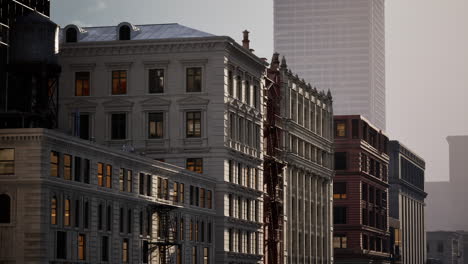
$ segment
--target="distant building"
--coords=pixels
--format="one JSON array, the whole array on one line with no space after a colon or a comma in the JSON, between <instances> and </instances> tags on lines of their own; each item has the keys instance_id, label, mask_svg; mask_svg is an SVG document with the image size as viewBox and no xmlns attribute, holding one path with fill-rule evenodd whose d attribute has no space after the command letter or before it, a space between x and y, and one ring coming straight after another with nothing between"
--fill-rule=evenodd
<instances>
[{"instance_id":1,"label":"distant building","mask_svg":"<svg viewBox=\"0 0 468 264\"><path fill-rule=\"evenodd\" d=\"M426 192L429 194L426 200L427 206L426 215L428 231L437 231L441 230L448 231L468 230L468 211L453 205L463 205L467 203L466 188L465 186L468 185L468 180L466 172L468 171L468 159L466 154L468 147L468 136L449 136L447 139L449 146L449 165L450 167L449 180L441 182L426 182Z\"/></svg>"},{"instance_id":2,"label":"distant building","mask_svg":"<svg viewBox=\"0 0 468 264\"><path fill-rule=\"evenodd\" d=\"M428 258L427 263L434 264L464 264L468 263L468 260L465 260L467 251L465 249L465 244L468 242L466 233L462 232L439 231L427 232L427 252Z\"/></svg>"},{"instance_id":3,"label":"distant building","mask_svg":"<svg viewBox=\"0 0 468 264\"><path fill-rule=\"evenodd\" d=\"M402 263L423 263L426 259L426 248L425 243L426 239L425 222L425 204L424 200L428 194L424 192L424 179L425 161L420 157L404 145L397 141L390 141L389 146L390 165L389 166L389 180L390 186L389 205L390 217L399 220L400 224L400 229L391 230L394 232L393 236L399 238L396 242L400 242L399 250L401 254Z\"/></svg>"},{"instance_id":4,"label":"distant building","mask_svg":"<svg viewBox=\"0 0 468 264\"><path fill-rule=\"evenodd\" d=\"M363 116L380 129L386 130L385 89L385 0L355 0L351 1L335 0L274 0L274 50L286 56L289 66L293 71L321 89L330 89L333 95L335 115L346 115L359 114Z\"/></svg>"},{"instance_id":5,"label":"distant building","mask_svg":"<svg viewBox=\"0 0 468 264\"><path fill-rule=\"evenodd\" d=\"M68 25L62 30L59 61L64 71L61 78L59 128L64 132L114 148L132 150L136 154L159 160L195 171L207 179L216 181L214 204L217 216L214 225L214 242L213 263L261 263L263 256L263 113L262 102L266 63L250 51L247 38L241 46L229 37L217 36L177 24L139 25L123 22L116 26L104 27L80 27L76 25ZM197 246L195 260L202 261L202 248Z\"/></svg>"},{"instance_id":6,"label":"distant building","mask_svg":"<svg viewBox=\"0 0 468 264\"><path fill-rule=\"evenodd\" d=\"M215 209L214 192L215 180L181 168L130 153L116 150L50 130L38 129L0 129L0 263L191 263L214 263L214 247Z\"/></svg>"},{"instance_id":7,"label":"distant building","mask_svg":"<svg viewBox=\"0 0 468 264\"><path fill-rule=\"evenodd\" d=\"M335 156L335 176L333 184L334 209L333 213L334 221L334 236L333 240L335 263L389 263L389 246L390 238L388 218L388 166L389 162L388 149L388 138L384 133L360 115L348 116L334 116Z\"/></svg>"},{"instance_id":8,"label":"distant building","mask_svg":"<svg viewBox=\"0 0 468 264\"><path fill-rule=\"evenodd\" d=\"M333 112L331 95L313 88L291 72L287 65L284 56L280 65L279 54L275 52L267 74L266 119L265 140L266 144L264 181L266 193L265 202L265 263L333 263L332 244L332 215L333 145Z\"/></svg>"}]
</instances>

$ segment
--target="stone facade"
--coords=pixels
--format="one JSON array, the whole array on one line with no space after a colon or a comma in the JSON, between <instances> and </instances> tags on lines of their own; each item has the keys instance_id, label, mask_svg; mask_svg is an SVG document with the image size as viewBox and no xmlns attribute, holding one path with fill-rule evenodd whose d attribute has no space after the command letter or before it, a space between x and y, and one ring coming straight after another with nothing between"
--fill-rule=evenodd
<instances>
[{"instance_id":1,"label":"stone facade","mask_svg":"<svg viewBox=\"0 0 468 264\"><path fill-rule=\"evenodd\" d=\"M427 253L428 257L427 264L463 264L468 263L468 260L466 260L466 244L468 240L468 235L464 232L438 231L427 232Z\"/></svg>"},{"instance_id":2,"label":"stone facade","mask_svg":"<svg viewBox=\"0 0 468 264\"><path fill-rule=\"evenodd\" d=\"M5 198L9 201L9 212L1 212L2 216L9 214L8 221L3 217L0 226L0 263L160 263L161 257L174 263L189 263L195 257L199 263L212 263L215 255L214 248L215 201L213 196L216 185L214 180L181 168L130 153L116 150L54 131L41 129L10 129L0 131L0 151L4 158L7 150L11 155L7 166L3 166L0 178L0 195L3 209ZM193 195L195 189L205 194L204 198ZM165 248L164 243L171 245Z\"/></svg>"},{"instance_id":3,"label":"stone facade","mask_svg":"<svg viewBox=\"0 0 468 264\"><path fill-rule=\"evenodd\" d=\"M216 181L214 204L216 212L215 231L215 263L260 263L263 255L263 208L262 151L263 111L261 107L264 81L265 62L257 57L249 49L239 45L229 37L219 37L175 24L157 25L132 25L126 22L114 27L80 28L74 25L67 26L62 33L60 61L63 70L61 79L59 128L66 133L89 138L97 143L115 148L131 149L137 154L198 171L205 178ZM68 29L75 29L76 38L66 41ZM86 85L81 84L84 78Z\"/></svg>"},{"instance_id":4,"label":"stone facade","mask_svg":"<svg viewBox=\"0 0 468 264\"><path fill-rule=\"evenodd\" d=\"M424 263L426 260L426 255L425 206L425 199L427 195L424 191L424 176L425 164L424 160L398 141L390 141L389 146L389 153L390 159L389 172L390 194L389 192L390 217L400 220L400 230L393 230L398 233L400 245L401 259L402 263Z\"/></svg>"}]
</instances>

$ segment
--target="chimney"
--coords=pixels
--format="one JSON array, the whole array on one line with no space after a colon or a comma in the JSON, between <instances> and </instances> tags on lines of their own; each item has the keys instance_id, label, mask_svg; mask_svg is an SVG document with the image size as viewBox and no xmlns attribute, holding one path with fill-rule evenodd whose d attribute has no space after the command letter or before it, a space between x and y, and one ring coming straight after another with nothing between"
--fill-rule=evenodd
<instances>
[{"instance_id":1,"label":"chimney","mask_svg":"<svg viewBox=\"0 0 468 264\"><path fill-rule=\"evenodd\" d=\"M279 57L279 53L275 52L273 55L272 59L271 60L271 65L270 63L271 67L269 67L273 70L278 70L278 69L280 65Z\"/></svg>"},{"instance_id":2,"label":"chimney","mask_svg":"<svg viewBox=\"0 0 468 264\"><path fill-rule=\"evenodd\" d=\"M250 47L249 42L250 44L249 35L249 31L245 30L243 32L243 38L242 45L245 49L250 50Z\"/></svg>"}]
</instances>

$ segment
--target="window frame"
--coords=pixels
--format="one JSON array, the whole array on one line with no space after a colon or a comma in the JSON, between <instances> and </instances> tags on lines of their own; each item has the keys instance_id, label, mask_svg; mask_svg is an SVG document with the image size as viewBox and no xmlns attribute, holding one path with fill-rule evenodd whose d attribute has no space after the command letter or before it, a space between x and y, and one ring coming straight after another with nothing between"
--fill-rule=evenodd
<instances>
[{"instance_id":1,"label":"window frame","mask_svg":"<svg viewBox=\"0 0 468 264\"><path fill-rule=\"evenodd\" d=\"M185 136L185 138L202 138L203 136L203 111L199 110L190 110L184 112ZM189 120L190 120L194 123L192 125L193 129L189 130ZM196 126L196 122L198 121L199 123L199 133L197 133ZM189 119L189 114L190 114L194 115L193 119ZM199 114L199 118L198 119L195 117L195 114Z\"/></svg>"},{"instance_id":2,"label":"window frame","mask_svg":"<svg viewBox=\"0 0 468 264\"><path fill-rule=\"evenodd\" d=\"M203 172L203 158L187 158L186 161L186 169L194 172L202 174ZM193 167L193 169L190 168ZM192 164L193 162L193 166Z\"/></svg>"},{"instance_id":3,"label":"window frame","mask_svg":"<svg viewBox=\"0 0 468 264\"><path fill-rule=\"evenodd\" d=\"M128 139L129 137L129 122L128 113L126 112L110 112L109 115L109 139L113 141L124 141ZM113 116L116 115L123 115L125 118L125 126L123 132L125 133L123 138L118 138L114 137L113 126ZM120 134L121 130L118 134ZM122 129L121 127L119 130Z\"/></svg>"},{"instance_id":4,"label":"window frame","mask_svg":"<svg viewBox=\"0 0 468 264\"><path fill-rule=\"evenodd\" d=\"M146 77L148 87L147 89L147 93L150 94L165 94L166 92L167 76L166 78L167 71L165 67L152 67L147 69L146 68L147 74L147 79ZM152 79L151 72L154 71L157 73L158 71L162 71L162 82L163 82L162 86L162 90L158 90L152 91L151 82ZM158 79L156 79L154 83L156 84L158 83ZM160 85L155 85L158 86ZM157 88L156 86L155 89Z\"/></svg>"},{"instance_id":5,"label":"window frame","mask_svg":"<svg viewBox=\"0 0 468 264\"><path fill-rule=\"evenodd\" d=\"M75 74L74 83L74 96L77 97L88 96L88 98L91 94L91 72L89 71L75 71L74 74ZM81 83L81 90L79 95L78 91L78 84ZM86 89L85 87L84 83L85 85L86 83Z\"/></svg>"},{"instance_id":6,"label":"window frame","mask_svg":"<svg viewBox=\"0 0 468 264\"><path fill-rule=\"evenodd\" d=\"M128 69L113 69L109 72L111 72L111 95L114 96L124 95L128 95L129 71ZM116 81L117 85L116 89L114 89L114 81ZM122 86L123 82L123 79L125 83L124 87ZM125 76L123 76L123 73L125 73ZM115 76L116 73L119 76Z\"/></svg>"},{"instance_id":7,"label":"window frame","mask_svg":"<svg viewBox=\"0 0 468 264\"><path fill-rule=\"evenodd\" d=\"M0 211L1 214L0 219L0 225L7 225L12 223L12 205L13 205L12 201L12 197L6 193L0 193L0 200L2 203L0 203L1 206L2 204L3 202L5 207L5 211Z\"/></svg>"},{"instance_id":8,"label":"window frame","mask_svg":"<svg viewBox=\"0 0 468 264\"><path fill-rule=\"evenodd\" d=\"M147 139L152 140L157 140L164 139L166 135L166 124L165 126L166 112L164 111L150 111L148 112L147 113ZM161 135L159 136L151 136L151 123L155 121L155 134L157 134L158 128L157 124L161 122L161 126L160 130ZM151 120L151 115L160 115L161 120L151 121Z\"/></svg>"},{"instance_id":9,"label":"window frame","mask_svg":"<svg viewBox=\"0 0 468 264\"><path fill-rule=\"evenodd\" d=\"M184 71L185 75L185 93L189 93L189 94L193 93L195 94L202 93L204 90L204 73L205 71L203 66L199 65L189 65L191 66L186 66ZM189 89L189 70L192 69L199 69L200 71L200 86L199 90L193 90L196 88L192 88L192 90ZM193 75L195 79L196 76L197 75Z\"/></svg>"}]
</instances>

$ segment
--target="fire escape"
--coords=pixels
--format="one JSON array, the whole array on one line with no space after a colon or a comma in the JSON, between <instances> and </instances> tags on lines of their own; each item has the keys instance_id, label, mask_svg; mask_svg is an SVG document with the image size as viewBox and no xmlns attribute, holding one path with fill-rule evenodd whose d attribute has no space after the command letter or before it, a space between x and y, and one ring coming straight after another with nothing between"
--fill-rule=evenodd
<instances>
[{"instance_id":1,"label":"fire escape","mask_svg":"<svg viewBox=\"0 0 468 264\"><path fill-rule=\"evenodd\" d=\"M178 207L171 205L158 203L151 205L151 209L152 213L157 215L157 232L148 243L148 248L147 252L149 261L146 263L168 264L175 263L177 256L174 259L174 255L178 253L177 252L177 248L181 246L177 238L177 223L171 213L174 210L178 208ZM176 248L176 250L171 251L172 246Z\"/></svg>"},{"instance_id":2,"label":"fire escape","mask_svg":"<svg viewBox=\"0 0 468 264\"><path fill-rule=\"evenodd\" d=\"M275 53L272 60L271 68L267 70L266 87L266 119L264 123L265 150L264 161L264 187L265 191L264 200L264 210L265 258L265 263L272 264L280 264L284 262L284 243L283 239L284 233L283 220L284 216L283 195L283 188L284 184L283 173L284 163L281 159L281 113L280 109L281 97L281 86L280 73L278 69L279 65L279 55Z\"/></svg>"}]
</instances>

